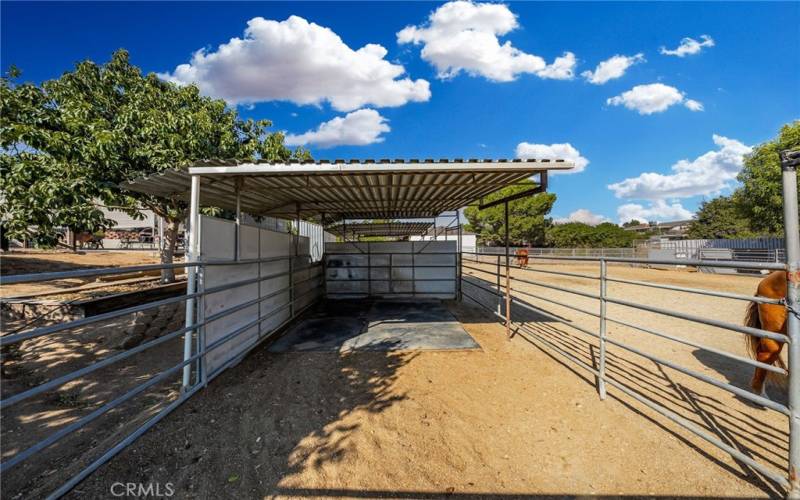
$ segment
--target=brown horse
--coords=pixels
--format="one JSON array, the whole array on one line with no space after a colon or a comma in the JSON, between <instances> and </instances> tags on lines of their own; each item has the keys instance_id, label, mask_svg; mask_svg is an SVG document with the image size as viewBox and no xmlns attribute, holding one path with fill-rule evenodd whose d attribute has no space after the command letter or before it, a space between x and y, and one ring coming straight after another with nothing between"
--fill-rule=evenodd
<instances>
[{"instance_id":1,"label":"brown horse","mask_svg":"<svg viewBox=\"0 0 800 500\"><path fill-rule=\"evenodd\" d=\"M528 250L524 248L516 249L515 255L517 262L518 266L523 267L527 267L528 263Z\"/></svg>"},{"instance_id":2,"label":"brown horse","mask_svg":"<svg viewBox=\"0 0 800 500\"><path fill-rule=\"evenodd\" d=\"M751 302L747 309L744 322L745 326L762 329L771 332L787 334L787 310L783 304L767 304ZM770 365L774 364L786 370L786 366L780 356L783 343L767 338L752 336L746 336L748 352L753 359ZM787 291L787 279L785 271L775 271L760 281L755 296L776 299L784 299ZM785 387L787 376L756 367L750 386L754 392L766 398L765 383L768 380Z\"/></svg>"}]
</instances>

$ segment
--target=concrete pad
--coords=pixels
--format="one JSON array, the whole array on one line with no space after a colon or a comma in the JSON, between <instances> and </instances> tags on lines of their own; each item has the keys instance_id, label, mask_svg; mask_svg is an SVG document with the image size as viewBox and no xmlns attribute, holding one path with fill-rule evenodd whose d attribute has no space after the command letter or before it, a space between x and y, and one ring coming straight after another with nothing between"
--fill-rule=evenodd
<instances>
[{"instance_id":1,"label":"concrete pad","mask_svg":"<svg viewBox=\"0 0 800 500\"><path fill-rule=\"evenodd\" d=\"M322 303L310 315L303 319L285 335L270 346L269 350L273 352L318 351L336 352L353 351L432 350L451 350L480 349L480 347L439 300L387 301L359 300L329 300Z\"/></svg>"}]
</instances>

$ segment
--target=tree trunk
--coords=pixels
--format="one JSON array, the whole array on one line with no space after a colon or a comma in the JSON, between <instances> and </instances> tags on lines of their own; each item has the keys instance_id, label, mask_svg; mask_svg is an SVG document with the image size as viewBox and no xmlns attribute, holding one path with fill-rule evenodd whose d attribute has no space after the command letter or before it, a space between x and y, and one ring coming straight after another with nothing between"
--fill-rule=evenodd
<instances>
[{"instance_id":1,"label":"tree trunk","mask_svg":"<svg viewBox=\"0 0 800 500\"><path fill-rule=\"evenodd\" d=\"M160 262L163 264L172 264L178 236L180 221L178 220L164 218L164 241L160 243ZM175 281L175 276L174 269L162 269L161 274L161 283L170 283Z\"/></svg>"}]
</instances>

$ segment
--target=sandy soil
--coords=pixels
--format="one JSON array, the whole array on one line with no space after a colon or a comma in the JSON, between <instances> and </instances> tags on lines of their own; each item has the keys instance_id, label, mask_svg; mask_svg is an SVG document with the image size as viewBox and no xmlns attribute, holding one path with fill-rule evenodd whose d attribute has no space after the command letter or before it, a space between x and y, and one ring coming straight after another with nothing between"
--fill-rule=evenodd
<instances>
[{"instance_id":1,"label":"sandy soil","mask_svg":"<svg viewBox=\"0 0 800 500\"><path fill-rule=\"evenodd\" d=\"M8 252L0 254L0 273L4 276L8 275L75 270L102 267L118 267L159 263L158 255L150 251L81 251L74 253L67 251L43 251L29 250ZM97 281L95 277L76 278L36 283L30 283L11 285L4 285L0 291L0 296L4 297L36 293L79 286Z\"/></svg>"},{"instance_id":2,"label":"sandy soil","mask_svg":"<svg viewBox=\"0 0 800 500\"><path fill-rule=\"evenodd\" d=\"M182 339L176 338L145 352L3 409L0 431L2 461L87 416L145 379L180 362ZM86 426L83 430L65 437L36 457L4 473L1 484L3 498L40 498L55 488L37 489L36 485L49 478L62 483L66 476L65 463L85 467L91 459L110 447L163 406L177 397L177 375L149 389L139 396ZM133 319L132 314L26 341L3 351L1 392L4 399L55 378L100 361L121 351L119 347ZM1 254L3 274L18 274L113 266L127 266L158 262L151 252L116 252L95 251L79 253L30 251ZM70 290L77 286L91 286L90 290L43 296L46 301L71 300L143 289L156 285L158 280L121 284L97 282L92 278L3 286L0 295L6 296L55 290ZM38 320L11 320L5 317L0 324L0 335L56 323L46 315Z\"/></svg>"},{"instance_id":3,"label":"sandy soil","mask_svg":"<svg viewBox=\"0 0 800 500\"><path fill-rule=\"evenodd\" d=\"M717 449L611 387L607 401L599 401L592 376L544 346L543 338L591 364L596 362L596 341L563 324L514 307L515 337L506 341L504 327L481 309L467 302L450 307L483 350L468 352L320 353L271 353L261 347L238 366L226 372L74 490L69 497L108 498L113 482L171 483L180 498L343 497L506 497L537 495L691 495L753 497L782 496L780 489ZM715 435L777 471L786 467L786 417L751 406L728 393L610 345L607 375L708 429ZM723 358L610 323L609 336L736 386L746 387L752 370ZM73 451L66 460L51 459L46 468L22 469L26 480L3 485L4 496L41 497L121 436L128 423L141 421L141 414L119 413L114 434L95 436L89 454ZM614 296L739 323L747 303L609 283L609 293ZM611 305L608 315L743 355L744 343L739 334ZM756 278L616 267L609 268L613 276L750 294L756 286ZM596 330L598 319L518 293L520 297L572 323ZM597 291L596 282L518 270L511 275L537 282ZM596 301L517 282L514 288L596 311ZM52 430L63 424L54 417L41 419L42 408L33 408L15 430L19 433L32 422ZM464 289L488 305L492 297L466 285ZM590 273L591 264L550 268ZM487 283L495 279L470 270ZM776 400L785 396L773 389ZM4 435L4 453L10 450Z\"/></svg>"}]
</instances>

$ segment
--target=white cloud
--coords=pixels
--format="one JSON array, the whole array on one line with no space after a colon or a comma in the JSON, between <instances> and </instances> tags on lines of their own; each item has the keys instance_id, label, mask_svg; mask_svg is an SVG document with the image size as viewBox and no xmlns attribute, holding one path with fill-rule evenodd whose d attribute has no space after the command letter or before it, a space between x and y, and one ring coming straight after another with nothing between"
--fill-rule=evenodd
<instances>
[{"instance_id":1,"label":"white cloud","mask_svg":"<svg viewBox=\"0 0 800 500\"><path fill-rule=\"evenodd\" d=\"M663 112L671 106L681 103L692 111L702 111L703 107L701 103L695 100L686 98L684 93L674 87L659 83L640 85L635 86L631 89L617 96L607 99L606 104L616 106L622 105L628 109L637 111L640 115L647 115L655 113Z\"/></svg>"},{"instance_id":2,"label":"white cloud","mask_svg":"<svg viewBox=\"0 0 800 500\"><path fill-rule=\"evenodd\" d=\"M368 105L383 107L400 106L412 101L427 101L430 97L429 82L421 79L413 80L406 76L404 67L386 60L387 49L378 44L367 44L357 50L351 50L334 31L296 16L292 16L283 22L257 17L249 20L243 38L233 38L212 52L202 49L194 53L190 62L177 66L173 72L160 74L162 78L182 84L196 83L204 94L223 99L233 104L278 100L317 105L327 101L337 110L350 111Z\"/></svg>"},{"instance_id":3,"label":"white cloud","mask_svg":"<svg viewBox=\"0 0 800 500\"><path fill-rule=\"evenodd\" d=\"M581 75L591 83L599 85L607 82L610 80L622 77L629 67L637 63L646 61L642 52L632 56L616 55L598 64L594 71L584 71Z\"/></svg>"},{"instance_id":4,"label":"white cloud","mask_svg":"<svg viewBox=\"0 0 800 500\"><path fill-rule=\"evenodd\" d=\"M704 109L703 104L698 101L692 99L688 99L684 102L684 106L691 110L692 111L703 111Z\"/></svg>"},{"instance_id":5,"label":"white cloud","mask_svg":"<svg viewBox=\"0 0 800 500\"><path fill-rule=\"evenodd\" d=\"M684 159L672 165L669 174L646 172L639 175L607 186L619 198L649 200L649 206L631 203L620 206L618 212L621 223L634 218L641 220L685 219L692 215L677 200L703 195L714 195L732 187L743 164L743 156L751 151L751 148L738 141L714 134L712 139L717 149L709 151L692 160Z\"/></svg>"},{"instance_id":6,"label":"white cloud","mask_svg":"<svg viewBox=\"0 0 800 500\"><path fill-rule=\"evenodd\" d=\"M566 80L574 78L574 70L577 63L576 56L571 52L566 52L561 56L556 58L552 64L546 66L541 70L536 73L540 78Z\"/></svg>"},{"instance_id":7,"label":"white cloud","mask_svg":"<svg viewBox=\"0 0 800 500\"><path fill-rule=\"evenodd\" d=\"M751 148L738 141L714 134L713 140L718 149L706 152L693 160L683 159L671 166L672 174L663 174L652 172L646 172L639 175L608 186L618 198L649 199L647 200L684 198L701 195L715 194L731 186L743 164L743 156L751 151Z\"/></svg>"},{"instance_id":8,"label":"white cloud","mask_svg":"<svg viewBox=\"0 0 800 500\"><path fill-rule=\"evenodd\" d=\"M542 78L561 79L573 79L576 62L574 54L566 52L549 66L541 56L523 52L515 47L508 41L501 43L497 36L504 36L518 27L516 15L505 5L492 3L478 3L462 0L456 0L442 5L430 14L426 23L419 26L408 26L397 33L397 42L403 44L422 45L421 57L435 67L439 78L445 79L454 77L463 71L473 76L482 76L492 81L503 82L515 80L519 74L526 73L536 74Z\"/></svg>"},{"instance_id":9,"label":"white cloud","mask_svg":"<svg viewBox=\"0 0 800 500\"><path fill-rule=\"evenodd\" d=\"M376 111L372 109L361 109L352 112L343 117L336 117L329 121L320 124L318 128L298 135L288 134L285 139L285 143L290 146L305 145L312 145L322 148L326 148L343 145L367 145L385 141L381 134L390 131L387 120Z\"/></svg>"},{"instance_id":10,"label":"white cloud","mask_svg":"<svg viewBox=\"0 0 800 500\"><path fill-rule=\"evenodd\" d=\"M567 174L578 173L583 171L589 163L589 160L581 155L579 151L569 143L545 144L538 144L524 142L517 144L516 151L516 158L546 159L562 159L574 163L574 168L564 171L552 171L551 175L560 173Z\"/></svg>"},{"instance_id":11,"label":"white cloud","mask_svg":"<svg viewBox=\"0 0 800 500\"><path fill-rule=\"evenodd\" d=\"M699 53L705 47L713 47L715 44L714 40L708 35L701 35L702 42L689 37L682 38L679 45L676 49L669 50L662 46L660 49L660 54L682 57Z\"/></svg>"},{"instance_id":12,"label":"white cloud","mask_svg":"<svg viewBox=\"0 0 800 500\"><path fill-rule=\"evenodd\" d=\"M693 213L685 208L679 203L668 204L665 200L657 200L646 207L640 204L631 203L622 205L617 209L617 215L621 224L635 219L641 222L679 220L686 220L692 218Z\"/></svg>"},{"instance_id":13,"label":"white cloud","mask_svg":"<svg viewBox=\"0 0 800 500\"><path fill-rule=\"evenodd\" d=\"M579 209L569 214L569 216L565 218L555 218L553 223L560 224L571 222L579 222L593 226L595 226L604 222L610 222L607 217L597 214L592 213L589 209Z\"/></svg>"}]
</instances>

